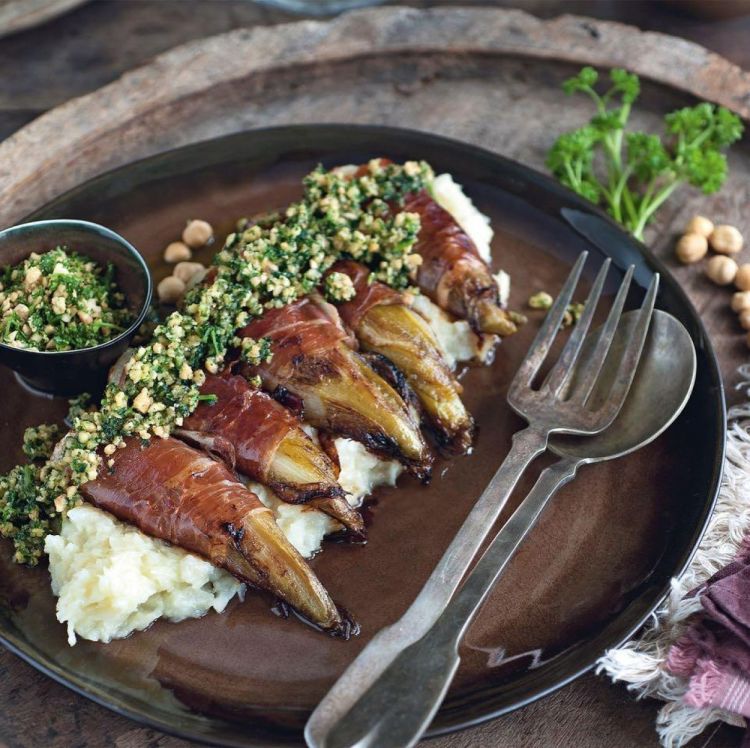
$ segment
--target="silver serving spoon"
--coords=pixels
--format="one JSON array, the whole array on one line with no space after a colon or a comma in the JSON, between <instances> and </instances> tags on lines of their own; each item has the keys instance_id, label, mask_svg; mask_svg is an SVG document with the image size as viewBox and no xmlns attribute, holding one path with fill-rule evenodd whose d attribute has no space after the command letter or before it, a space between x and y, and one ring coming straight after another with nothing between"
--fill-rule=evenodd
<instances>
[{"instance_id":1,"label":"silver serving spoon","mask_svg":"<svg viewBox=\"0 0 750 748\"><path fill-rule=\"evenodd\" d=\"M407 748L416 744L438 710L460 662L458 645L487 595L555 492L574 477L579 466L624 456L651 442L666 430L683 410L693 389L696 372L696 353L691 338L682 324L669 314L656 310L653 316L649 334L631 390L616 420L602 433L589 437L551 437L548 448L562 458L543 471L531 491L492 542L438 620L423 637L400 653L363 694L349 711L316 746L324 748ZM607 363L618 361L630 335L637 313L624 314ZM585 498L579 508L585 512Z\"/></svg>"}]
</instances>

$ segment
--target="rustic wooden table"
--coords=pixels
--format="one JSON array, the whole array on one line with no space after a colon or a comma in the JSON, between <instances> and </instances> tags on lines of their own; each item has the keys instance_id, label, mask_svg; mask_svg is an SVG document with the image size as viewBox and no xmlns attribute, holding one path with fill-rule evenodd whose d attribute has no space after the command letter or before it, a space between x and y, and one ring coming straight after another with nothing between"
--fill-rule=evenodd
<instances>
[{"instance_id":1,"label":"rustic wooden table","mask_svg":"<svg viewBox=\"0 0 750 748\"><path fill-rule=\"evenodd\" d=\"M99 0L38 28L0 40L0 70L10 71L0 78L0 140L48 109L109 82L127 70L144 63L158 53L183 42L243 26L269 25L293 19L289 15L240 0L201 3L193 0ZM657 746L653 725L658 703L649 701L635 702L622 688L589 674L544 700L487 725L431 742L437 748L463 748L467 746L578 746L586 748L615 745L624 748ZM173 748L188 746L184 741L150 730L110 713L43 676L2 649L0 659L0 746L116 746L124 748L149 745ZM526 2L501 2L494 5L523 8L546 18L565 12L624 22L690 38L750 70L750 15L740 19L708 21L677 15L670 4L600 0L560 2L533 0ZM696 745L724 748L740 745L740 732L723 726L696 740ZM729 373L742 359L744 348L733 344L720 347L724 370ZM411 5L435 5L428 2L415 2ZM711 307L706 291L705 308ZM716 325L726 329L726 319Z\"/></svg>"}]
</instances>

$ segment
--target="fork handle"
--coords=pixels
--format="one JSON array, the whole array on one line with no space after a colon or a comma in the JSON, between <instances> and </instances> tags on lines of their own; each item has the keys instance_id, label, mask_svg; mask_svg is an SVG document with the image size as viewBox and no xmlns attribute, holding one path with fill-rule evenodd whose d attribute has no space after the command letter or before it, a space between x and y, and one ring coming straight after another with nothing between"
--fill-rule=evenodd
<instances>
[{"instance_id":1,"label":"fork handle","mask_svg":"<svg viewBox=\"0 0 750 748\"><path fill-rule=\"evenodd\" d=\"M535 524L547 504L556 491L575 476L579 462L563 459L544 470L528 495L494 539L447 608L425 635L402 651L364 692L348 713L332 729L324 744L328 748L349 748L353 746L366 746L370 748L409 748L415 745L428 727L444 698L460 662L457 646L492 587Z\"/></svg>"},{"instance_id":2,"label":"fork handle","mask_svg":"<svg viewBox=\"0 0 750 748\"><path fill-rule=\"evenodd\" d=\"M414 602L399 620L379 631L346 670L316 708L306 725L305 736L308 745L314 748L322 748L329 745L329 733L354 705L359 697L397 657L404 649L424 636L445 609L469 566L501 512L518 480L533 459L546 450L548 433L528 426L514 435L510 451L471 511Z\"/></svg>"}]
</instances>

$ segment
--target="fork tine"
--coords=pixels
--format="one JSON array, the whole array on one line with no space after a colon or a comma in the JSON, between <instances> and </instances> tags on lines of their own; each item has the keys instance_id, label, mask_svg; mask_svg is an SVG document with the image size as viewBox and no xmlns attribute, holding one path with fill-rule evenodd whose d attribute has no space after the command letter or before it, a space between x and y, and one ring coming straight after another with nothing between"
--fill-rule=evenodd
<instances>
[{"instance_id":1,"label":"fork tine","mask_svg":"<svg viewBox=\"0 0 750 748\"><path fill-rule=\"evenodd\" d=\"M605 280L611 264L611 260L607 258L600 269L585 303L583 312L568 340L558 360L547 376L542 387L555 394L559 392L571 375L579 356L602 292Z\"/></svg>"},{"instance_id":2,"label":"fork tine","mask_svg":"<svg viewBox=\"0 0 750 748\"><path fill-rule=\"evenodd\" d=\"M616 296L605 324L602 328L591 356L586 359L585 366L581 364L578 368L584 370L579 382L575 383L570 398L583 403L587 401L592 391L602 369L616 332L624 306L634 271L634 265L629 265Z\"/></svg>"},{"instance_id":3,"label":"fork tine","mask_svg":"<svg viewBox=\"0 0 750 748\"><path fill-rule=\"evenodd\" d=\"M655 273L643 302L632 333L618 366L618 371L606 400L599 410L600 412L608 412L613 420L619 411L627 395L633 380L648 332L658 290L660 278L659 274Z\"/></svg>"},{"instance_id":4,"label":"fork tine","mask_svg":"<svg viewBox=\"0 0 750 748\"><path fill-rule=\"evenodd\" d=\"M562 322L565 313L579 280L582 269L589 253L585 250L579 256L554 303L548 312L526 356L517 371L511 384L511 391L515 388L528 386L538 371L545 358Z\"/></svg>"}]
</instances>

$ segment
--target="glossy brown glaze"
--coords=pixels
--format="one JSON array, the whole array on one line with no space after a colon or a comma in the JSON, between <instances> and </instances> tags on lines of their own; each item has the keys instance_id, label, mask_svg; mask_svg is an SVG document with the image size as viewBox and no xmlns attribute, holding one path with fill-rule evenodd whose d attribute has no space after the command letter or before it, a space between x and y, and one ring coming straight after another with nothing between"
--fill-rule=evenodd
<instances>
[{"instance_id":1,"label":"glossy brown glaze","mask_svg":"<svg viewBox=\"0 0 750 748\"><path fill-rule=\"evenodd\" d=\"M229 374L222 376L209 374L200 390L203 395L216 397L216 402L202 402L174 435L217 456L231 468L271 488L280 499L293 503L308 503L340 521L346 529L361 537L364 531L361 515L349 506L337 481L338 468L304 431L298 418L263 391L250 386L244 377Z\"/></svg>"},{"instance_id":2,"label":"glossy brown glaze","mask_svg":"<svg viewBox=\"0 0 750 748\"><path fill-rule=\"evenodd\" d=\"M369 362L382 377L384 368L389 375L384 376L408 403L411 392L421 412L425 425L433 432L440 447L447 453L462 454L470 449L473 441L474 422L461 401L461 387L455 378L431 329L425 320L407 305L407 295L396 291L383 283L373 280L367 267L351 260L337 262L331 271L346 274L352 281L356 295L350 300L337 305L342 320L355 334L362 349L374 353L377 359Z\"/></svg>"},{"instance_id":3,"label":"glossy brown glaze","mask_svg":"<svg viewBox=\"0 0 750 748\"><path fill-rule=\"evenodd\" d=\"M479 436L471 456L436 463L432 484L425 488L406 475L395 489L379 490L370 509L367 545L330 544L311 564L335 600L350 610L363 627L361 636L346 643L326 637L294 621L268 616L269 599L255 593L223 613L176 624L160 621L146 631L105 646L81 640L72 651L66 644L64 627L57 623L46 570L25 570L10 563L8 553L0 555L0 577L14 603L9 622L26 636L38 653L61 666L85 673L88 682L114 694L137 694L146 710L160 710L182 728L200 731L210 743L225 733L237 741L300 743L299 729L315 703L379 628L399 617L410 604L509 447L512 434L523 424L505 405L506 388L537 329L543 313L530 311L530 323L502 343L492 366L461 371L465 403L478 422ZM668 432L646 449L612 463L582 468L578 479L559 493L474 622L462 647L463 659L456 680L434 725L436 729L486 713L486 702L507 703L537 692L588 663L586 652L630 633L618 614L644 615L668 579L680 557L673 540L695 527L713 462L712 447L694 435L715 435L710 385L703 374L688 409ZM237 162L238 146L228 146L221 165L196 170L195 156L173 175L142 185L137 178L105 200L98 189L57 210L110 225L145 253L158 281L172 270L162 260L163 247L178 236L186 217L205 217L221 232L231 232L235 218L277 208L300 196L299 178L323 157L330 166L380 152L379 142L366 154L355 152L334 156L316 151L306 162L271 158L272 166ZM493 272L502 267L512 275L511 305L520 308L532 292L558 289L578 252L593 245L560 221L558 204L512 176L494 186L492 173L463 169L464 156L447 159L445 148L424 155L465 185L480 209L491 216L495 230ZM7 370L0 370L2 463L6 469L21 457L19 445L25 426L62 418L68 404L33 396L22 389ZM513 494L505 516L516 506L538 475L541 459ZM220 718L211 722L186 710L184 704ZM209 260L212 248L198 253L200 261ZM419 156L405 147L399 157ZM686 318L678 305L668 309Z\"/></svg>"},{"instance_id":4,"label":"glossy brown glaze","mask_svg":"<svg viewBox=\"0 0 750 748\"><path fill-rule=\"evenodd\" d=\"M360 441L375 453L390 459L398 459L421 477L428 477L432 458L417 423L396 391L367 365L365 361L349 347L356 344L345 329L335 308L313 293L281 308L268 310L237 333L240 337L267 338L271 343L272 356L270 361L243 369L248 376L259 375L265 389L292 393L302 401L305 419L314 426Z\"/></svg>"}]
</instances>

